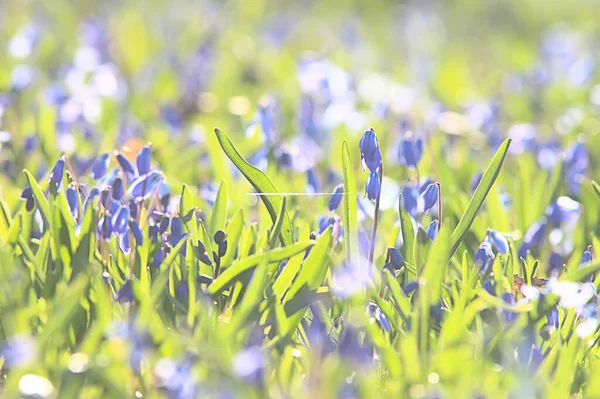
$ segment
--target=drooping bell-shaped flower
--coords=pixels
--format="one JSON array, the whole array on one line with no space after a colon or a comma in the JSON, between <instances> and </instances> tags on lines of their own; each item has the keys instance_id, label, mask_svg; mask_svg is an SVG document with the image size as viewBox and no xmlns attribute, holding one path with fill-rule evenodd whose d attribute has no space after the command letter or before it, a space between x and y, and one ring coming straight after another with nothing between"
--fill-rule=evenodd
<instances>
[{"instance_id":1,"label":"drooping bell-shaped flower","mask_svg":"<svg viewBox=\"0 0 600 399\"><path fill-rule=\"evenodd\" d=\"M369 169L369 171L373 172L377 172L381 168L382 162L382 156L379 145L377 137L375 131L371 128L365 132L360 140L359 145L361 153L361 161L363 165L363 170Z\"/></svg>"},{"instance_id":2,"label":"drooping bell-shaped flower","mask_svg":"<svg viewBox=\"0 0 600 399\"><path fill-rule=\"evenodd\" d=\"M398 158L400 163L405 166L411 168L416 168L420 162L423 152L423 142L421 138L415 138L411 135L407 135L406 137L402 139L399 145L398 152Z\"/></svg>"},{"instance_id":3,"label":"drooping bell-shaped flower","mask_svg":"<svg viewBox=\"0 0 600 399\"><path fill-rule=\"evenodd\" d=\"M370 200L375 200L378 198L381 188L380 176L378 172L371 172L367 180L365 189L367 198Z\"/></svg>"},{"instance_id":4,"label":"drooping bell-shaped flower","mask_svg":"<svg viewBox=\"0 0 600 399\"><path fill-rule=\"evenodd\" d=\"M343 197L344 188L345 187L341 184L334 188L334 190L328 204L328 208L330 211L334 211L338 208L341 201Z\"/></svg>"}]
</instances>

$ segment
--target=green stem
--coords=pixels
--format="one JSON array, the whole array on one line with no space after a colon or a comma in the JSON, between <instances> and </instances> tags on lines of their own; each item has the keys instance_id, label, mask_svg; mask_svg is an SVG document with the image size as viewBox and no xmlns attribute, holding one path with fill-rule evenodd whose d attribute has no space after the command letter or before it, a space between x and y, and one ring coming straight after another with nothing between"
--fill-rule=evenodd
<instances>
[{"instance_id":1,"label":"green stem","mask_svg":"<svg viewBox=\"0 0 600 399\"><path fill-rule=\"evenodd\" d=\"M380 187L379 192L377 196L375 207L374 215L374 219L372 228L370 244L369 252L368 265L367 273L371 273L373 265L375 245L378 224L380 203L381 189L382 182L383 178L383 163L380 169L380 176L379 174L380 182Z\"/></svg>"}]
</instances>

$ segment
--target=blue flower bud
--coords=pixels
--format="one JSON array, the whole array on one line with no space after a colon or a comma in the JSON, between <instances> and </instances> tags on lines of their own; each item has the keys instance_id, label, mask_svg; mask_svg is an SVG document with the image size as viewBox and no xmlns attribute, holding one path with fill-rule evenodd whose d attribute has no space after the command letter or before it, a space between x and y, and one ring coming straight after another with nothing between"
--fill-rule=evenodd
<instances>
[{"instance_id":1,"label":"blue flower bud","mask_svg":"<svg viewBox=\"0 0 600 399\"><path fill-rule=\"evenodd\" d=\"M128 179L132 179L136 174L135 170L133 166L127 158L120 153L116 153L116 158L119 164L128 177Z\"/></svg>"},{"instance_id":2,"label":"blue flower bud","mask_svg":"<svg viewBox=\"0 0 600 399\"><path fill-rule=\"evenodd\" d=\"M391 327L389 321L385 315L377 305L373 303L369 303L367 306L367 312L386 332L390 332Z\"/></svg>"},{"instance_id":3,"label":"blue flower bud","mask_svg":"<svg viewBox=\"0 0 600 399\"><path fill-rule=\"evenodd\" d=\"M77 190L71 187L68 187L66 191L66 196L70 211L74 218L78 218L78 197Z\"/></svg>"},{"instance_id":4,"label":"blue flower bud","mask_svg":"<svg viewBox=\"0 0 600 399\"><path fill-rule=\"evenodd\" d=\"M402 139L399 145L398 152L398 159L401 164L410 168L416 168L421 159L423 151L423 144L422 139L418 138L415 140L411 135Z\"/></svg>"},{"instance_id":5,"label":"blue flower bud","mask_svg":"<svg viewBox=\"0 0 600 399\"><path fill-rule=\"evenodd\" d=\"M424 204L424 212L427 212L434 206L438 199L438 196L439 192L437 184L429 184L425 190L422 195Z\"/></svg>"},{"instance_id":6,"label":"blue flower bud","mask_svg":"<svg viewBox=\"0 0 600 399\"><path fill-rule=\"evenodd\" d=\"M484 274L490 266L490 261L494 259L494 255L491 249L490 244L486 241L484 241L476 252L474 258L476 268L477 266L480 270L480 274Z\"/></svg>"},{"instance_id":7,"label":"blue flower bud","mask_svg":"<svg viewBox=\"0 0 600 399\"><path fill-rule=\"evenodd\" d=\"M398 249L394 247L390 247L389 249L390 257L390 262L394 268L395 270L399 269L403 266L404 262L403 258Z\"/></svg>"},{"instance_id":8,"label":"blue flower bud","mask_svg":"<svg viewBox=\"0 0 600 399\"><path fill-rule=\"evenodd\" d=\"M142 147L139 152L136 159L137 170L139 175L143 175L148 173L150 169L151 157L152 152L151 145L147 145Z\"/></svg>"},{"instance_id":9,"label":"blue flower bud","mask_svg":"<svg viewBox=\"0 0 600 399\"><path fill-rule=\"evenodd\" d=\"M488 237L490 242L495 249L501 254L506 254L509 250L509 246L508 241L504 235L497 232L497 231L489 229L488 232Z\"/></svg>"},{"instance_id":10,"label":"blue flower bud","mask_svg":"<svg viewBox=\"0 0 600 399\"><path fill-rule=\"evenodd\" d=\"M126 255L129 255L131 251L131 245L129 237L129 233L128 235L126 230L123 234L119 235L118 245L120 250Z\"/></svg>"},{"instance_id":11,"label":"blue flower bud","mask_svg":"<svg viewBox=\"0 0 600 399\"><path fill-rule=\"evenodd\" d=\"M380 193L381 185L380 180L380 176L378 172L371 172L367 180L366 185L366 195L369 200L376 200Z\"/></svg>"},{"instance_id":12,"label":"blue flower bud","mask_svg":"<svg viewBox=\"0 0 600 399\"><path fill-rule=\"evenodd\" d=\"M588 247L583 253L582 257L580 261L580 265L582 266L586 264L591 262L593 259L592 252L593 250L591 246L588 246Z\"/></svg>"},{"instance_id":13,"label":"blue flower bud","mask_svg":"<svg viewBox=\"0 0 600 399\"><path fill-rule=\"evenodd\" d=\"M101 154L92 167L91 173L90 175L92 179L96 180L100 178L106 174L110 162L110 158L108 153Z\"/></svg>"},{"instance_id":14,"label":"blue flower bud","mask_svg":"<svg viewBox=\"0 0 600 399\"><path fill-rule=\"evenodd\" d=\"M417 213L421 213L424 208L424 201L423 197L419 195L419 193L417 189L411 185L406 184L403 189L402 194L403 200L403 204L405 209L410 215L414 217Z\"/></svg>"},{"instance_id":15,"label":"blue flower bud","mask_svg":"<svg viewBox=\"0 0 600 399\"><path fill-rule=\"evenodd\" d=\"M334 211L338 208L341 201L343 197L344 187L342 183L334 188L334 190L328 204L328 208L330 211Z\"/></svg>"},{"instance_id":16,"label":"blue flower bud","mask_svg":"<svg viewBox=\"0 0 600 399\"><path fill-rule=\"evenodd\" d=\"M380 169L382 162L382 156L380 150L379 145L375 131L371 128L365 132L360 140L359 145L361 153L361 161L363 165L363 171L367 168L372 172L376 172Z\"/></svg>"},{"instance_id":17,"label":"blue flower bud","mask_svg":"<svg viewBox=\"0 0 600 399\"><path fill-rule=\"evenodd\" d=\"M53 182L57 190L60 186L63 178L64 172L64 166L65 164L64 157L62 157L57 160L49 176L48 182Z\"/></svg>"},{"instance_id":18,"label":"blue flower bud","mask_svg":"<svg viewBox=\"0 0 600 399\"><path fill-rule=\"evenodd\" d=\"M120 235L126 233L130 214L128 206L121 206L117 212L113 216L111 221L113 228L113 233Z\"/></svg>"},{"instance_id":19,"label":"blue flower bud","mask_svg":"<svg viewBox=\"0 0 600 399\"><path fill-rule=\"evenodd\" d=\"M90 204L93 203L93 200L100 195L100 190L97 188L95 187L91 189L85 201L84 206L84 212L85 212Z\"/></svg>"},{"instance_id":20,"label":"blue flower bud","mask_svg":"<svg viewBox=\"0 0 600 399\"><path fill-rule=\"evenodd\" d=\"M153 195L158 186L162 180L162 174L157 171L153 171L149 173L141 176L133 182L129 189L129 192L133 198L137 201L144 200L148 198Z\"/></svg>"},{"instance_id":21,"label":"blue flower bud","mask_svg":"<svg viewBox=\"0 0 600 399\"><path fill-rule=\"evenodd\" d=\"M118 176L114 181L112 187L112 196L114 200L120 201L123 199L124 195L124 187L122 179Z\"/></svg>"},{"instance_id":22,"label":"blue flower bud","mask_svg":"<svg viewBox=\"0 0 600 399\"><path fill-rule=\"evenodd\" d=\"M433 241L437 237L439 230L439 221L435 218L429 225L426 232L427 232L428 237Z\"/></svg>"},{"instance_id":23,"label":"blue flower bud","mask_svg":"<svg viewBox=\"0 0 600 399\"><path fill-rule=\"evenodd\" d=\"M133 235L136 242L136 245L139 246L143 245L143 238L144 240L143 234L137 222L133 220L129 222L129 228Z\"/></svg>"},{"instance_id":24,"label":"blue flower bud","mask_svg":"<svg viewBox=\"0 0 600 399\"><path fill-rule=\"evenodd\" d=\"M527 250L534 250L541 246L543 242L545 235L545 230L547 225L547 221L544 217L543 219L535 223L530 227L526 233L524 238L523 245L519 251L519 256L525 259Z\"/></svg>"},{"instance_id":25,"label":"blue flower bud","mask_svg":"<svg viewBox=\"0 0 600 399\"><path fill-rule=\"evenodd\" d=\"M307 191L310 192L316 193L320 191L320 185L319 178L315 170L313 169L308 169L307 172Z\"/></svg>"}]
</instances>

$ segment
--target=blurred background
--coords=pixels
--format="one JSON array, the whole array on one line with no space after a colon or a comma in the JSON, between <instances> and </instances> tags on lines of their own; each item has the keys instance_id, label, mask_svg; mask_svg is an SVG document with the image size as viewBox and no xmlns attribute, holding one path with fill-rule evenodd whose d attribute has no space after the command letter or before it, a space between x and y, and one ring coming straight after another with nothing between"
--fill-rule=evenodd
<instances>
[{"instance_id":1,"label":"blurred background","mask_svg":"<svg viewBox=\"0 0 600 399\"><path fill-rule=\"evenodd\" d=\"M512 153L526 152L540 170L552 170L562 150L576 141L592 143L599 130L600 92L597 63L599 25L595 21L600 5L597 1L350 1L76 1L3 1L0 6L0 139L1 189L16 194L24 184L21 169L26 167L43 176L60 153L68 154L78 173L85 174L99 153L121 148L135 153L141 144L152 141L155 155L170 183L189 182L211 195L220 179L229 179L232 172L210 149L214 144L211 129L217 126L229 133L246 158L263 169L290 169L296 174L309 174L299 181L282 178L281 191L328 191L339 182L339 148L343 139L357 143L362 132L372 125L379 134L387 175L401 182L408 173L398 167L397 142L409 130L424 136L431 160L422 165L421 176L433 175L451 191L456 184L465 186L486 164L504 136L513 137ZM434 169L437 162L446 163L456 171L456 180ZM537 216L523 214L516 226L525 229ZM593 165L598 150L588 145ZM357 144L352 150L358 160ZM359 187L367 176L360 176Z\"/></svg>"}]
</instances>

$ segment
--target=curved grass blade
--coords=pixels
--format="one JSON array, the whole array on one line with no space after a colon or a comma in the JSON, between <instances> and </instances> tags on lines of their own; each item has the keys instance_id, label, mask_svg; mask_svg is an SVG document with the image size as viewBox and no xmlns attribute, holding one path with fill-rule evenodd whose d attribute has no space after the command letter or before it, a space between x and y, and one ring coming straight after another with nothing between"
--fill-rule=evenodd
<instances>
[{"instance_id":1,"label":"curved grass blade","mask_svg":"<svg viewBox=\"0 0 600 399\"><path fill-rule=\"evenodd\" d=\"M277 240L280 235L283 224L284 216L286 212L286 199L284 196L281 206L278 217L276 221L273 226L269 236L269 243L267 247L272 248L276 247Z\"/></svg>"},{"instance_id":2,"label":"curved grass blade","mask_svg":"<svg viewBox=\"0 0 600 399\"><path fill-rule=\"evenodd\" d=\"M234 164L252 185L258 193L278 193L277 189L268 177L261 171L246 161L240 154L234 146L228 136L224 132L215 127L214 131L224 152ZM260 195L261 199L265 205L274 224L278 216L277 212L281 207L282 200L280 195ZM281 242L285 246L293 244L292 226L289 215L285 214L281 231L280 238Z\"/></svg>"},{"instance_id":3,"label":"curved grass blade","mask_svg":"<svg viewBox=\"0 0 600 399\"><path fill-rule=\"evenodd\" d=\"M351 160L347 142L345 140L342 147L342 161L344 185L343 208L343 223L346 258L348 262L359 259L358 232L357 209L356 186L355 176Z\"/></svg>"},{"instance_id":4,"label":"curved grass blade","mask_svg":"<svg viewBox=\"0 0 600 399\"><path fill-rule=\"evenodd\" d=\"M510 145L511 139L506 139L502 144L496 153L478 185L472 198L466 210L459 223L452 234L451 239L451 249L448 256L451 257L456 251L467 233L477 214L484 202L492 186L496 180L499 174Z\"/></svg>"},{"instance_id":5,"label":"curved grass blade","mask_svg":"<svg viewBox=\"0 0 600 399\"><path fill-rule=\"evenodd\" d=\"M600 185L595 181L593 181L591 182L592 186L594 192L598 198L599 200L600 198Z\"/></svg>"},{"instance_id":6,"label":"curved grass blade","mask_svg":"<svg viewBox=\"0 0 600 399\"><path fill-rule=\"evenodd\" d=\"M264 252L244 258L230 267L223 271L221 275L215 280L211 284L208 288L208 293L211 295L215 295L233 283L239 275L255 267L263 258L268 257L269 262L279 262L289 258L313 246L314 242L309 241L293 244L283 248L279 248Z\"/></svg>"}]
</instances>

